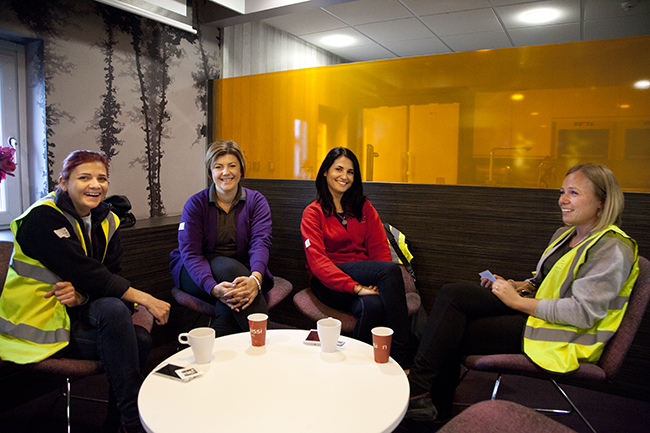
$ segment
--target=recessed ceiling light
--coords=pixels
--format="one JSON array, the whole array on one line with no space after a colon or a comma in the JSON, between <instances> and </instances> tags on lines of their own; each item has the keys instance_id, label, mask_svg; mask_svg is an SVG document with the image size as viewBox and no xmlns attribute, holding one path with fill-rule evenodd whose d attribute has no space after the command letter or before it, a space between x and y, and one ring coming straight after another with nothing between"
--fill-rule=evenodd
<instances>
[{"instance_id":1,"label":"recessed ceiling light","mask_svg":"<svg viewBox=\"0 0 650 433\"><path fill-rule=\"evenodd\" d=\"M640 80L634 83L634 88L642 90L650 88L650 80L647 80L643 79L645 80Z\"/></svg>"},{"instance_id":2,"label":"recessed ceiling light","mask_svg":"<svg viewBox=\"0 0 650 433\"><path fill-rule=\"evenodd\" d=\"M530 10L521 14L519 18L522 21L533 24L541 24L550 22L554 20L560 16L560 12L558 10L549 8L539 8L537 9Z\"/></svg>"},{"instance_id":3,"label":"recessed ceiling light","mask_svg":"<svg viewBox=\"0 0 650 433\"><path fill-rule=\"evenodd\" d=\"M355 41L355 39L349 36L345 35L329 35L331 36L326 36L321 39L321 42L328 45L336 47L342 47L352 45Z\"/></svg>"}]
</instances>

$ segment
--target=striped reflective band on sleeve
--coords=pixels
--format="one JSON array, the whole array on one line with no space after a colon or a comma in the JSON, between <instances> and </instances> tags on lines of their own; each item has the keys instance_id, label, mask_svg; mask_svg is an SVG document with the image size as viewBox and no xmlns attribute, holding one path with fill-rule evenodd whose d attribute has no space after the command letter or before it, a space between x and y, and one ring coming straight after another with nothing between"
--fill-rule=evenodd
<instances>
[{"instance_id":1,"label":"striped reflective band on sleeve","mask_svg":"<svg viewBox=\"0 0 650 433\"><path fill-rule=\"evenodd\" d=\"M12 259L10 266L19 276L29 278L48 284L52 285L62 280L55 274L46 268L39 266Z\"/></svg>"},{"instance_id":2,"label":"striped reflective band on sleeve","mask_svg":"<svg viewBox=\"0 0 650 433\"><path fill-rule=\"evenodd\" d=\"M14 324L0 316L0 333L38 344L52 344L69 341L70 331L66 329L61 328L51 331L45 331L26 324Z\"/></svg>"}]
</instances>

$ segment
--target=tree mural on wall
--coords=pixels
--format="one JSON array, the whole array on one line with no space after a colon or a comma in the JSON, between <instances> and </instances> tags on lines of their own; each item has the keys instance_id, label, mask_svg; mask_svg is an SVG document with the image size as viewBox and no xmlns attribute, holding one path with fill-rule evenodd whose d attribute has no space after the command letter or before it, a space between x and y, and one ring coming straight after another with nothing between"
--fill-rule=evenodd
<instances>
[{"instance_id":1,"label":"tree mural on wall","mask_svg":"<svg viewBox=\"0 0 650 433\"><path fill-rule=\"evenodd\" d=\"M134 69L133 74L136 78L136 87L134 91L138 92L141 105L134 111L130 112L131 119L139 123L144 134L145 148L144 155L133 162L140 164L147 174L147 186L150 218L166 215L162 198L160 177L161 173L161 162L164 155L163 142L169 135L167 124L172 117L167 110L167 93L173 78L169 73L169 68L184 56L184 51L180 46L181 41L186 39L193 43L194 36L158 23L131 16L122 23L123 28L132 38L131 43L135 56Z\"/></svg>"},{"instance_id":2,"label":"tree mural on wall","mask_svg":"<svg viewBox=\"0 0 650 433\"><path fill-rule=\"evenodd\" d=\"M123 146L123 140L118 139L118 135L124 128L124 124L119 121L117 117L121 115L121 104L117 102L116 95L117 90L114 83L115 79L113 61L113 57L114 51L117 41L115 37L116 23L119 19L114 8L107 7L101 4L97 4L97 10L104 22L106 33L106 39L99 44L103 54L104 53L106 93L102 94L102 103L100 108L96 110L90 128L101 131L97 140L100 150L105 154L109 161L118 153L117 146Z\"/></svg>"},{"instance_id":3,"label":"tree mural on wall","mask_svg":"<svg viewBox=\"0 0 650 433\"><path fill-rule=\"evenodd\" d=\"M183 146L197 144L206 134L205 121L195 122L207 109L207 79L218 78L219 62L218 49L210 53L198 36L95 1L77 0L9 0L11 11L30 35L44 40L43 64L47 104L44 109L46 120L46 138L43 144L43 161L47 161L48 188L53 189L57 183L55 163L60 154L74 146L76 142L68 141L57 146L58 134L63 133L87 143L85 135L91 135L99 150L111 160L121 153L129 153L129 167L141 167L146 177L147 204L150 218L166 215L161 186L161 174L166 143L173 137L171 129L182 123L181 118L192 117L190 126L199 123L194 141L184 128L184 137L179 137ZM93 82L92 93L100 96L98 104L87 98L81 104L85 109L80 109L73 103L80 98L81 92L55 91L54 84L63 83L61 87L69 86L72 79L78 79L80 84ZM178 89L189 85L196 89L196 112L177 117L177 101L184 103L193 96L185 93L180 98ZM77 58L78 47L83 45L90 47L89 60L80 71L68 58ZM87 126L80 134L72 124L76 120L71 113L83 118ZM99 88L94 84L101 75L104 83ZM94 60L98 54L102 56L103 64ZM191 66L182 63L191 57Z\"/></svg>"}]
</instances>

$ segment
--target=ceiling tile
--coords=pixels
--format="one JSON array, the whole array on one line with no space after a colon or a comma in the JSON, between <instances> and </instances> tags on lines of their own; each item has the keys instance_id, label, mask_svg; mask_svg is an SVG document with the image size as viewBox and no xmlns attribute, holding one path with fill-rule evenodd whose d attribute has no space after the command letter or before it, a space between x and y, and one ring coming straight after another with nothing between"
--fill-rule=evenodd
<instances>
[{"instance_id":1,"label":"ceiling tile","mask_svg":"<svg viewBox=\"0 0 650 433\"><path fill-rule=\"evenodd\" d=\"M624 37L638 36L650 34L650 14L648 15L638 15L608 19L607 20L587 21L584 25L584 40L591 40Z\"/></svg>"},{"instance_id":2,"label":"ceiling tile","mask_svg":"<svg viewBox=\"0 0 650 433\"><path fill-rule=\"evenodd\" d=\"M403 3L415 13L421 16L426 15L436 14L483 8L488 8L490 5L487 0L440 0L436 1L428 0L402 0Z\"/></svg>"},{"instance_id":3,"label":"ceiling tile","mask_svg":"<svg viewBox=\"0 0 650 433\"><path fill-rule=\"evenodd\" d=\"M344 35L349 36L355 39L354 47L361 46L377 45L370 39L369 39L353 28L347 27L347 28L309 34L301 36L302 39L312 44L323 48L331 52L335 52L334 48L321 42L322 38L332 35Z\"/></svg>"},{"instance_id":4,"label":"ceiling tile","mask_svg":"<svg viewBox=\"0 0 650 433\"><path fill-rule=\"evenodd\" d=\"M448 35L455 35L467 33L476 33L501 30L501 26L492 10L488 8L469 11L458 12L423 16L422 20L437 36Z\"/></svg>"},{"instance_id":5,"label":"ceiling tile","mask_svg":"<svg viewBox=\"0 0 650 433\"><path fill-rule=\"evenodd\" d=\"M239 22L261 21L301 38L317 46L353 61L372 60L372 52L380 58L401 57L462 51L560 43L634 36L650 34L650 0L639 0L636 6L627 11L622 9L620 0L352 0L313 0L289 8L280 8L240 18ZM566 13L559 21L541 26L519 22L518 14L535 7L559 7ZM352 47L334 49L321 43L319 38L336 33L349 35L358 40Z\"/></svg>"},{"instance_id":6,"label":"ceiling tile","mask_svg":"<svg viewBox=\"0 0 650 433\"><path fill-rule=\"evenodd\" d=\"M559 24L580 21L580 0L552 0L499 7L495 8L506 28L510 29L528 27L539 27L539 24L528 23L520 20L518 16L527 11L539 8L553 8L559 10L561 14L552 24Z\"/></svg>"},{"instance_id":7,"label":"ceiling tile","mask_svg":"<svg viewBox=\"0 0 650 433\"><path fill-rule=\"evenodd\" d=\"M412 14L401 4L396 0L358 0L353 2L342 3L324 8L329 12L340 18L351 25L356 25L412 17Z\"/></svg>"},{"instance_id":8,"label":"ceiling tile","mask_svg":"<svg viewBox=\"0 0 650 433\"><path fill-rule=\"evenodd\" d=\"M585 20L605 19L619 17L628 17L632 15L646 14L650 13L650 1L642 1L637 3L633 8L626 10L621 6L622 1L604 0L585 0Z\"/></svg>"},{"instance_id":9,"label":"ceiling tile","mask_svg":"<svg viewBox=\"0 0 650 433\"><path fill-rule=\"evenodd\" d=\"M428 38L432 36L431 31L416 18L408 18L404 19L355 26L355 28L364 34L378 42L397 41Z\"/></svg>"},{"instance_id":10,"label":"ceiling tile","mask_svg":"<svg viewBox=\"0 0 650 433\"><path fill-rule=\"evenodd\" d=\"M403 41L386 42L383 45L397 55L401 57L406 57L437 54L450 53L452 50L437 38L425 38L427 39L422 39Z\"/></svg>"},{"instance_id":11,"label":"ceiling tile","mask_svg":"<svg viewBox=\"0 0 650 433\"><path fill-rule=\"evenodd\" d=\"M278 16L261 20L262 22L297 36L341 28L348 26L341 21L324 11L320 9L305 11L292 14Z\"/></svg>"},{"instance_id":12,"label":"ceiling tile","mask_svg":"<svg viewBox=\"0 0 650 433\"><path fill-rule=\"evenodd\" d=\"M508 32L515 46L526 46L573 42L580 41L580 23L569 23L552 26L548 26L528 28L513 29Z\"/></svg>"},{"instance_id":13,"label":"ceiling tile","mask_svg":"<svg viewBox=\"0 0 650 433\"><path fill-rule=\"evenodd\" d=\"M371 45L373 46L355 47L336 49L329 50L335 54L350 61L366 61L386 59L396 58L397 56L389 51L377 45Z\"/></svg>"},{"instance_id":14,"label":"ceiling tile","mask_svg":"<svg viewBox=\"0 0 650 433\"><path fill-rule=\"evenodd\" d=\"M449 46L450 46L454 52L469 51L473 51L487 49L510 48L512 46L504 31L495 31L493 32L489 32L469 34L451 35L439 38Z\"/></svg>"}]
</instances>

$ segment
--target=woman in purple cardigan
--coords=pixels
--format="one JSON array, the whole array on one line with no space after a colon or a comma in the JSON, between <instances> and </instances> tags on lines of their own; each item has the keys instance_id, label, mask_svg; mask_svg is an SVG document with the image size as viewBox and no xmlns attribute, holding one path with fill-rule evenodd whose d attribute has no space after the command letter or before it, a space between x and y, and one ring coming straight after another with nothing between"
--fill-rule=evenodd
<instances>
[{"instance_id":1,"label":"woman in purple cardigan","mask_svg":"<svg viewBox=\"0 0 650 433\"><path fill-rule=\"evenodd\" d=\"M177 287L192 295L215 305L215 319L212 325L218 336L230 334L249 330L247 316L253 313L268 313L268 308L262 293L273 288L273 277L267 269L272 236L270 207L261 193L240 186L240 181L245 175L246 161L239 145L232 141L218 141L211 144L207 152L205 161L214 183L208 188L192 196L185 204L178 232L179 247L170 254L172 276Z\"/></svg>"}]
</instances>

